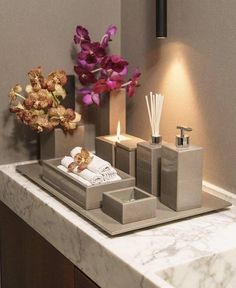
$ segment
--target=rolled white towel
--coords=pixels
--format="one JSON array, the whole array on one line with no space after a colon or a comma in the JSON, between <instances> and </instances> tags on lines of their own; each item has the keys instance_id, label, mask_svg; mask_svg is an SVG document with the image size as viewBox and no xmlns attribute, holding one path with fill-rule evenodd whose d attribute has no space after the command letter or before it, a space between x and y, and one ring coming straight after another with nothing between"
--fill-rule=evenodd
<instances>
[{"instance_id":1,"label":"rolled white towel","mask_svg":"<svg viewBox=\"0 0 236 288\"><path fill-rule=\"evenodd\" d=\"M122 179L119 175L117 175L115 176L109 180L105 181L108 182L113 182L118 181Z\"/></svg>"},{"instance_id":2,"label":"rolled white towel","mask_svg":"<svg viewBox=\"0 0 236 288\"><path fill-rule=\"evenodd\" d=\"M110 163L91 153L90 152L90 156L93 157L92 161L88 164L87 169L95 173L98 173L102 175L105 181L110 180L111 180L117 176L117 171L112 167ZM82 148L80 147L75 147L70 153L70 154L73 158L78 154L80 153Z\"/></svg>"},{"instance_id":3,"label":"rolled white towel","mask_svg":"<svg viewBox=\"0 0 236 288\"><path fill-rule=\"evenodd\" d=\"M104 182L102 175L93 172L87 169L83 169L85 170L79 172L77 168L75 168L72 172L81 177L89 182L93 185L95 185L100 184ZM61 160L61 164L65 167L67 168L72 164L74 163L74 159L71 157L66 156Z\"/></svg>"},{"instance_id":4,"label":"rolled white towel","mask_svg":"<svg viewBox=\"0 0 236 288\"><path fill-rule=\"evenodd\" d=\"M70 169L71 170L72 168L73 172L77 172L77 165L75 165L76 164L73 158L69 156L64 156L66 157L62 158L61 162L62 163L60 164L66 168ZM74 164L74 167L72 165Z\"/></svg>"},{"instance_id":5,"label":"rolled white towel","mask_svg":"<svg viewBox=\"0 0 236 288\"><path fill-rule=\"evenodd\" d=\"M64 167L63 165L60 165L56 167L61 170L66 173L67 173L76 180L80 183L86 186L91 186L92 184L88 181L84 179L80 176L74 173L70 172L68 172L68 168Z\"/></svg>"},{"instance_id":6,"label":"rolled white towel","mask_svg":"<svg viewBox=\"0 0 236 288\"><path fill-rule=\"evenodd\" d=\"M104 181L103 177L101 177L103 176L97 173L94 173L91 171L87 169L82 170L84 171L79 172L79 175L83 178L90 182L93 185L102 184Z\"/></svg>"}]
</instances>

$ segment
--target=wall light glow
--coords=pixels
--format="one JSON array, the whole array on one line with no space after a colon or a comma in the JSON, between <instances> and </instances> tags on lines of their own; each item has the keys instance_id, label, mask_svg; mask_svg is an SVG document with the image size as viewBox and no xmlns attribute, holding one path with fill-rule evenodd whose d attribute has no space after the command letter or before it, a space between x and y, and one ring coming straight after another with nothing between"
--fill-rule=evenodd
<instances>
[{"instance_id":1,"label":"wall light glow","mask_svg":"<svg viewBox=\"0 0 236 288\"><path fill-rule=\"evenodd\" d=\"M168 50L168 54L170 53L169 65L165 73L163 80L161 84L161 91L165 96L165 103L164 107L162 123L163 127L163 132L168 126L167 133L166 137L172 140L175 127L178 124L189 126L193 128L197 126L199 130L199 124L202 123L201 119L201 115L198 102L198 96L191 77L191 70L186 60L192 51L187 47L181 44L176 43L171 45Z\"/></svg>"}]
</instances>

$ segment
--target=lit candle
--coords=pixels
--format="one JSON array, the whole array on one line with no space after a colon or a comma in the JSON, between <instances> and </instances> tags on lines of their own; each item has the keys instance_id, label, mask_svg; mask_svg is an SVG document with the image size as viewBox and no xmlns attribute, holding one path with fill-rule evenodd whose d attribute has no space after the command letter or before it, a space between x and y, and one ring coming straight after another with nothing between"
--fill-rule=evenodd
<instances>
[{"instance_id":1,"label":"lit candle","mask_svg":"<svg viewBox=\"0 0 236 288\"><path fill-rule=\"evenodd\" d=\"M117 131L116 135L112 135L102 136L109 141L116 143L117 142L125 141L130 139L130 136L126 134L121 134L120 129L120 121L118 121L117 127Z\"/></svg>"},{"instance_id":2,"label":"lit candle","mask_svg":"<svg viewBox=\"0 0 236 288\"><path fill-rule=\"evenodd\" d=\"M117 127L117 131L116 135L109 135L96 137L95 146L96 151L96 155L112 164L112 166L115 166L115 151L116 143L122 143L123 141L127 141L131 139L132 136L131 136L127 134L121 134L120 125L120 121L118 121Z\"/></svg>"}]
</instances>

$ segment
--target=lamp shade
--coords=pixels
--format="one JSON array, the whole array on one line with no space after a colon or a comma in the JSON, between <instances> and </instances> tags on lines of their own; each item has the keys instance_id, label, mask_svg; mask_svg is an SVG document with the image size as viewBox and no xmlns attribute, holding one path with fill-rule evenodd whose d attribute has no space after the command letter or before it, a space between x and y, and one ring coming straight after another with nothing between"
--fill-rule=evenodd
<instances>
[{"instance_id":1,"label":"lamp shade","mask_svg":"<svg viewBox=\"0 0 236 288\"><path fill-rule=\"evenodd\" d=\"M167 0L156 0L156 37L159 38L166 38L167 36Z\"/></svg>"}]
</instances>

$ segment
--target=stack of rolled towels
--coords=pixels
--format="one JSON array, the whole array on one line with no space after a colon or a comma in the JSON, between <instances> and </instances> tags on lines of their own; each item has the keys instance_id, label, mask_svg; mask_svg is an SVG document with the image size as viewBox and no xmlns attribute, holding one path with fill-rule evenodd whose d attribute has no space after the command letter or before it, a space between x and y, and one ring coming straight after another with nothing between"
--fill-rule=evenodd
<instances>
[{"instance_id":1,"label":"stack of rolled towels","mask_svg":"<svg viewBox=\"0 0 236 288\"><path fill-rule=\"evenodd\" d=\"M62 170L62 171L67 173L74 178L83 185L88 186L109 183L115 181L121 180L121 177L118 175L116 170L112 167L110 163L102 159L97 156L90 153L91 161L84 170L80 171L75 164L75 156L81 152L82 147L76 147L70 152L70 156L65 156L61 161L61 165L58 166L58 169ZM69 170L70 166L72 169ZM73 165L75 166L73 170Z\"/></svg>"}]
</instances>

